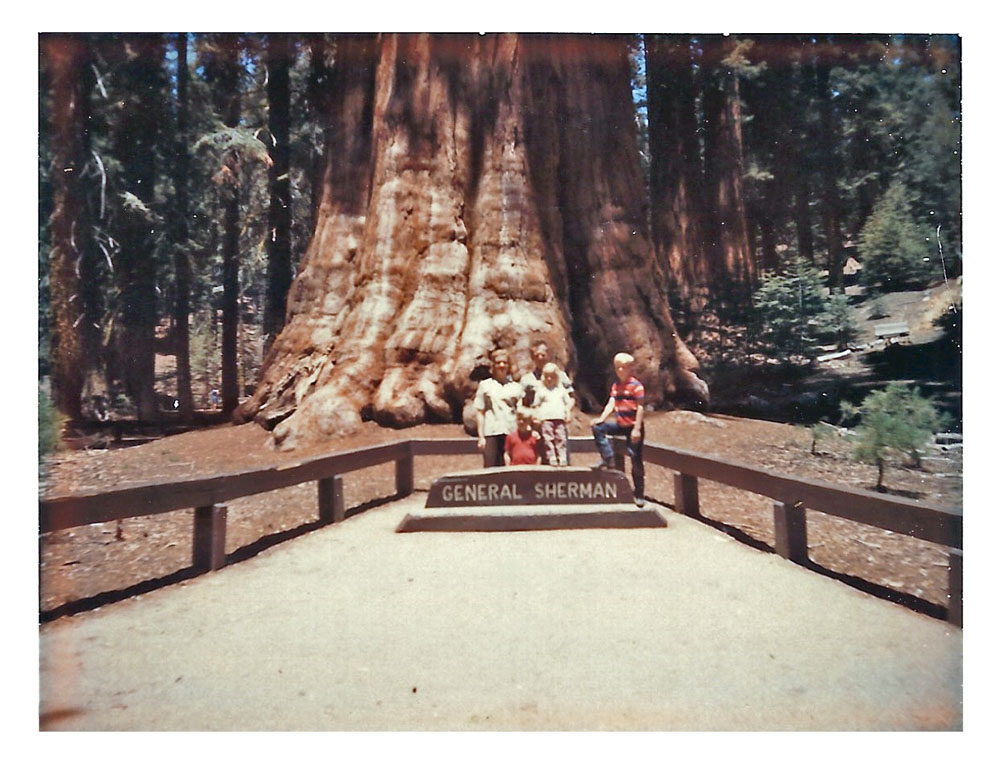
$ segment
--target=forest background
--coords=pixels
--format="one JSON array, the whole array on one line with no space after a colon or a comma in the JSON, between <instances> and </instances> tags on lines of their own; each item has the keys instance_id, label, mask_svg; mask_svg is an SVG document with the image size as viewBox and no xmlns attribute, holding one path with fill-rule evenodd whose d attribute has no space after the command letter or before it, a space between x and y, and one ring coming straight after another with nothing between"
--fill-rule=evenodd
<instances>
[{"instance_id":1,"label":"forest background","mask_svg":"<svg viewBox=\"0 0 997 768\"><path fill-rule=\"evenodd\" d=\"M72 418L100 418L106 411L150 422L165 408L189 420L195 410L218 406L226 416L257 386L264 355L284 325L289 288L314 228L323 190L323 158L340 70L336 57L352 37L329 34L216 34L43 36L39 72L39 372L61 413ZM745 388L745 363L812 362L824 341L846 345L854 329L845 288L855 264L866 295L918 289L962 274L960 49L955 35L632 35L626 35L633 99L631 125L639 148L649 227L667 283L667 298L676 329L700 357L714 393ZM944 327L959 343L962 307L954 304ZM157 353L175 358L175 368L166 378L156 368Z\"/></svg>"},{"instance_id":2,"label":"forest background","mask_svg":"<svg viewBox=\"0 0 997 768\"><path fill-rule=\"evenodd\" d=\"M990 162L983 154L973 154L973 161L967 164L965 172L965 187L967 191L965 208L969 213L975 208L979 215L986 215L978 198L974 203L973 190L981 192L987 188L980 183ZM11 205L20 233L16 239L23 247L32 248L31 241L37 239L38 231L24 232L30 222L35 221L42 222L28 195L16 194ZM937 8L929 4L921 4L921 8L928 6L930 11L918 15L912 8L910 13L905 13L905 20L915 20L905 25L914 28L927 29L937 27L940 21L945 28L951 30L971 29L972 25L960 21L953 15L943 15L939 20ZM754 11L740 11L740 18L737 11L722 15L728 22L723 27L735 28L778 29L779 25L787 23L780 15L778 22L770 15L760 20ZM18 291L22 296L15 301L10 302L6 308L9 327L16 328L23 324L24 317L32 314L33 297L29 295L34 289L27 291ZM37 359L39 349L38 338L22 331L17 334L14 340L15 352L17 359L29 362ZM855 12L850 18L860 17L866 20L864 28L890 29L895 27L893 13L883 12L878 19L875 12L863 7L861 14ZM35 165L36 159L28 153L22 153L12 158L17 169L16 174L22 178L30 174L37 177L40 164ZM19 94L19 101L25 108L37 113L36 106L39 92L34 81L20 87ZM251 262L248 267L249 272L242 284L246 286L255 286L258 292L265 280L261 261ZM23 258L16 269L16 285L34 285L36 278L33 268L27 266ZM12 396L16 402L31 402L34 395L27 389L29 385L25 377L14 386ZM970 322L966 328L966 334L971 348L973 335L983 332L982 318L977 318L979 325L974 329L973 311L972 301L966 305L970 316ZM34 41L32 40L25 46L27 50L14 46L9 47L4 56L14 53L29 61L33 60L32 50ZM34 419L30 413L15 415L15 422L19 423L22 418L28 423L23 426L22 434L32 434L34 429ZM967 84L973 80L972 67L968 66L974 55L972 45L965 50L964 64L967 63L965 78ZM509 23L512 14L502 14L501 21L491 24L481 24L482 28L503 28L509 26L521 26ZM792 29L815 28L820 25L808 23L805 16L812 11L801 11L801 22L791 24ZM984 264L977 264L972 267L972 275L985 280L988 267ZM563 31L588 31L590 27L606 31L607 27L603 19L588 26L575 30L567 29ZM31 126L28 124L24 141L30 147L34 146L36 137L31 135ZM973 127L969 125L964 136L964 146L972 146ZM985 416L978 411L974 411L973 422L984 428ZM708 25L693 21L685 23L684 28L709 29ZM971 380L967 385L967 407L971 409L973 400L972 393L973 389ZM563 28L564 21L548 22L539 29ZM971 294L983 284L968 282L965 293ZM27 600L26 613L34 615L33 595ZM970 113L975 111L979 119L983 119L979 105L970 99L970 103L977 109L969 109ZM972 242L973 237L972 227L967 227L964 242ZM680 11L669 15L680 24L684 13ZM263 172L260 167L246 171L260 178ZM299 150L304 145L300 143L306 132L299 128ZM967 372L971 371L975 364L971 357L967 363ZM843 17L849 17L848 7L839 9ZM27 477L33 476L33 471L24 470L19 475ZM610 25L609 31L624 31L632 25L624 24L622 29L613 30ZM144 26L151 28L162 25L148 22ZM464 30L468 28L466 24L458 24L456 29ZM967 466L972 463L972 452L967 457ZM39 238L37 251L41 255L41 240ZM423 24L416 24L412 29L424 28ZM971 685L967 684L967 693L971 697ZM163 260L164 266L169 269L169 260ZM972 561L967 567L971 572L974 567ZM313 20L306 25L312 27L316 26ZM971 482L967 482L967 492L970 492ZM20 269L24 270L29 274L21 276ZM224 27L229 25L220 22L217 26ZM32 462L32 458L25 458L25 463ZM120 26L116 23L107 27L112 28ZM968 640L967 647L972 645L974 641ZM16 133L21 134L23 128L18 128ZM39 304L38 310L47 311ZM185 24L175 24L171 26L188 26ZM296 77L303 73L299 69ZM210 258L205 264L211 265ZM857 221L853 214L852 222ZM44 196L39 194L38 201ZM27 490L25 494L34 494ZM528 24L521 28L529 28ZM979 55L979 47L975 53ZM850 225L854 232L854 224ZM337 25L329 24L330 28ZM973 40L973 34L968 39ZM247 240L253 239L247 235ZM967 219L972 220L971 214ZM857 8L861 4L854 4ZM946 23L951 19L953 23ZM85 24L79 28L85 28Z\"/></svg>"}]
</instances>

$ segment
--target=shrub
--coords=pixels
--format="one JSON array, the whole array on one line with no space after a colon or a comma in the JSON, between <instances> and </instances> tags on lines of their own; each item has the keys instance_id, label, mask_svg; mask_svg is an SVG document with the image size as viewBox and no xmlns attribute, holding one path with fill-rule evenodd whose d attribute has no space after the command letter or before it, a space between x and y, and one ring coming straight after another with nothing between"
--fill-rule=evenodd
<instances>
[{"instance_id":1,"label":"shrub","mask_svg":"<svg viewBox=\"0 0 997 768\"><path fill-rule=\"evenodd\" d=\"M882 319L888 317L889 313L882 295L876 295L872 300L869 307L869 319Z\"/></svg>"},{"instance_id":2,"label":"shrub","mask_svg":"<svg viewBox=\"0 0 997 768\"><path fill-rule=\"evenodd\" d=\"M818 442L823 438L831 436L837 432L834 427L824 422L818 421L810 427L811 447L811 454L816 456Z\"/></svg>"},{"instance_id":3,"label":"shrub","mask_svg":"<svg viewBox=\"0 0 997 768\"><path fill-rule=\"evenodd\" d=\"M39 468L41 469L45 458L57 448L61 440L61 435L66 419L56 408L49 397L43 389L39 387L38 394L38 454Z\"/></svg>"},{"instance_id":4,"label":"shrub","mask_svg":"<svg viewBox=\"0 0 997 768\"><path fill-rule=\"evenodd\" d=\"M753 296L754 322L758 325L757 332L763 349L769 353L780 357L795 356L814 359L817 349L817 336L823 324L826 307L823 284L816 268L798 258L789 265L784 273L765 278Z\"/></svg>"},{"instance_id":5,"label":"shrub","mask_svg":"<svg viewBox=\"0 0 997 768\"><path fill-rule=\"evenodd\" d=\"M888 385L885 390L877 390L870 393L857 408L846 402L841 404L845 417L857 415L859 419L853 457L860 461L876 464L878 469L877 490L884 491L883 478L887 459L894 451L908 455L916 465L920 465L920 453L933 434L943 428L945 419L937 410L932 400L922 396L917 388L911 389L908 385L895 382Z\"/></svg>"},{"instance_id":6,"label":"shrub","mask_svg":"<svg viewBox=\"0 0 997 768\"><path fill-rule=\"evenodd\" d=\"M858 327L854 312L846 295L842 294L834 294L827 301L825 311L822 318L824 329L832 334L840 349L844 349L858 337Z\"/></svg>"},{"instance_id":7,"label":"shrub","mask_svg":"<svg viewBox=\"0 0 997 768\"><path fill-rule=\"evenodd\" d=\"M932 272L930 249L911 211L910 195L906 187L900 182L893 182L879 200L863 226L859 238L858 253L862 263L861 280L871 291L885 292L924 287Z\"/></svg>"}]
</instances>

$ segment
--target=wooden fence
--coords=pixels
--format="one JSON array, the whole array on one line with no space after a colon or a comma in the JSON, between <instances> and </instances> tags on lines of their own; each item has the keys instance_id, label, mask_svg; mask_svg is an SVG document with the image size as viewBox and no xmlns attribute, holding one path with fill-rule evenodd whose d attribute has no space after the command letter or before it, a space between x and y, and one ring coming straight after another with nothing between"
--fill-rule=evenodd
<instances>
[{"instance_id":1,"label":"wooden fence","mask_svg":"<svg viewBox=\"0 0 997 768\"><path fill-rule=\"evenodd\" d=\"M181 509L194 509L193 564L196 570L213 570L225 565L226 501L317 480L319 518L322 523L340 522L345 516L342 474L394 461L397 494L404 497L414 489L414 457L432 455L473 455L479 453L474 438L408 439L261 469L202 478L125 487L109 491L40 500L40 533L90 524L150 515ZM909 501L892 496L791 477L748 465L647 442L644 447L644 462L673 470L675 511L694 518L700 518L698 483L701 478L748 491L773 499L776 553L800 564L808 562L806 510L810 509L945 546L949 554L948 621L962 627L962 511ZM592 438L569 438L574 452L596 452ZM623 469L623 443L616 441L617 468Z\"/></svg>"}]
</instances>

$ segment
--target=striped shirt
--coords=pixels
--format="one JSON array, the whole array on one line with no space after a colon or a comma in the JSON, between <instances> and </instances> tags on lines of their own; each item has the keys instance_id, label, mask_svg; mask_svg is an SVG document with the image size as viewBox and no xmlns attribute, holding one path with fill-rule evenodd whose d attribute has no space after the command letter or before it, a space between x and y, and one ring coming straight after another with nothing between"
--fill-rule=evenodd
<instances>
[{"instance_id":1,"label":"striped shirt","mask_svg":"<svg viewBox=\"0 0 997 768\"><path fill-rule=\"evenodd\" d=\"M644 385L632 376L623 384L618 381L614 382L610 391L610 397L614 399L614 408L617 424L624 427L634 426L638 407L643 405L645 393Z\"/></svg>"}]
</instances>

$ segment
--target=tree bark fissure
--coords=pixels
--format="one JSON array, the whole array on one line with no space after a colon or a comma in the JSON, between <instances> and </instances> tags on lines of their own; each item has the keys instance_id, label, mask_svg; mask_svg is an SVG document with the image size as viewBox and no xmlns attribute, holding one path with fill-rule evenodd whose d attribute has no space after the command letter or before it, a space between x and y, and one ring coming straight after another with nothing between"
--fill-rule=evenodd
<instances>
[{"instance_id":1,"label":"tree bark fissure","mask_svg":"<svg viewBox=\"0 0 997 768\"><path fill-rule=\"evenodd\" d=\"M744 152L741 132L740 97L738 75L729 59L737 42L733 38L706 38L703 43L703 65L707 75L703 104L706 127L705 136L706 180L709 205L709 237L712 243L711 280L713 291L736 302L745 300L755 278L753 258L749 246L742 188L744 169Z\"/></svg>"},{"instance_id":2,"label":"tree bark fissure","mask_svg":"<svg viewBox=\"0 0 997 768\"><path fill-rule=\"evenodd\" d=\"M687 322L704 309L709 291L710 269L701 217L706 205L697 134L696 85L692 54L693 42L689 36L667 37L655 35L647 37L648 118L651 159L650 187L652 191L652 231L657 251L667 278L669 291L678 303Z\"/></svg>"},{"instance_id":3,"label":"tree bark fissure","mask_svg":"<svg viewBox=\"0 0 997 768\"><path fill-rule=\"evenodd\" d=\"M366 417L394 427L458 417L473 423L468 404L476 386L472 379L494 347L507 347L521 372L528 366L530 343L543 338L556 361L570 370L591 400L604 396L613 353L628 348L656 404L682 396L705 400L707 389L695 374L696 362L675 335L664 297L664 281L648 234L629 92L625 41L614 37L592 43L571 36L351 35L340 44L332 78L345 86L329 94L331 128L317 228L289 298L288 321L267 356L260 386L237 414L274 427L275 442L287 448L301 435L318 437L351 431ZM365 180L367 194L343 186L351 177ZM370 108L371 121L354 120Z\"/></svg>"},{"instance_id":4,"label":"tree bark fissure","mask_svg":"<svg viewBox=\"0 0 997 768\"><path fill-rule=\"evenodd\" d=\"M49 77L54 109L52 115L54 200L50 217L51 239L49 267L51 313L50 334L51 377L53 400L57 408L69 417L78 418L81 414L81 397L88 360L85 337L88 321L83 297L84 283L84 257L90 235L90 227L82 184L82 173L88 160L86 74L89 69L90 52L86 43L69 36L45 36L41 42L49 65Z\"/></svg>"}]
</instances>

